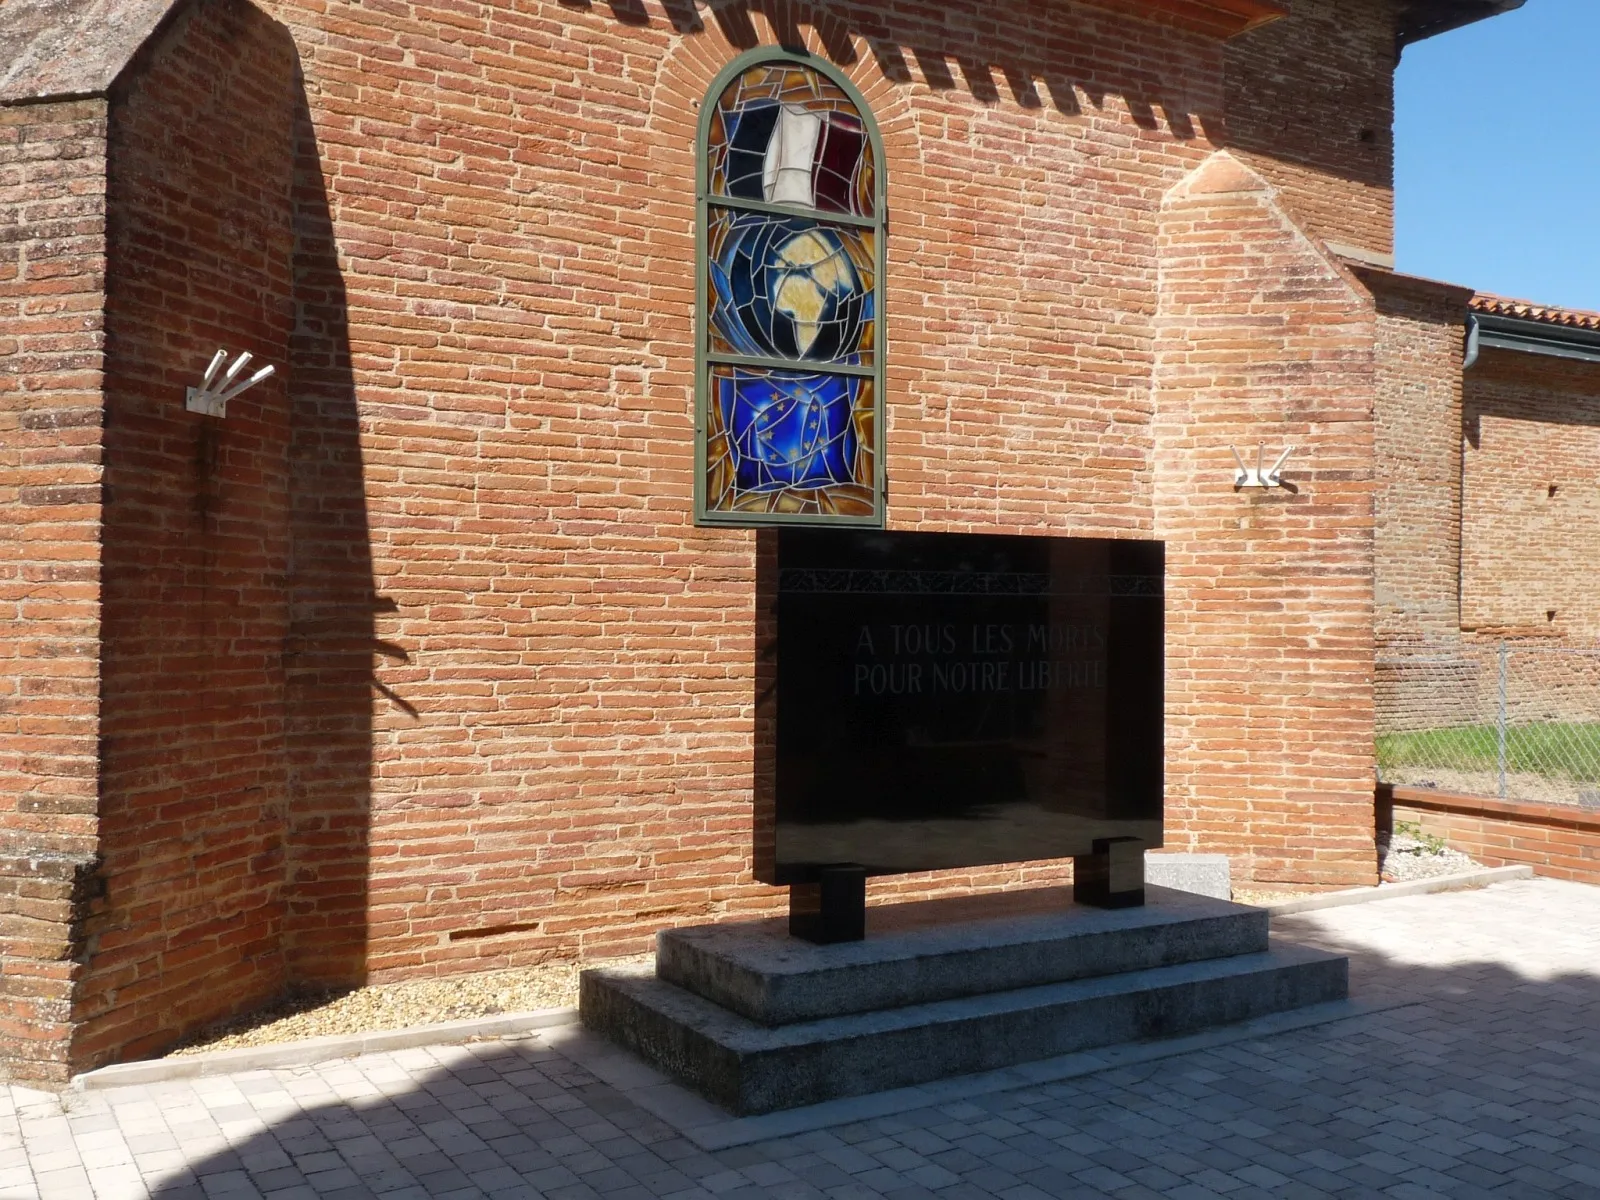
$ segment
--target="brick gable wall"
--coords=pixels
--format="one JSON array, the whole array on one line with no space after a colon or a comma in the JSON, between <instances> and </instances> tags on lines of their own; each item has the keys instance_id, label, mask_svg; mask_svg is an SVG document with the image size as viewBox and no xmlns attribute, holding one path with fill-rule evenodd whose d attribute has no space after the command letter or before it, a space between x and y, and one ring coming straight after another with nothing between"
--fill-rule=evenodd
<instances>
[{"instance_id":1,"label":"brick gable wall","mask_svg":"<svg viewBox=\"0 0 1600 1200\"><path fill-rule=\"evenodd\" d=\"M283 871L287 793L283 664L289 578L287 415L282 375L231 402L225 421L185 411L184 398L219 345L287 367L292 231L289 211L294 55L286 37L248 4L210 0L187 9L149 48L113 95L109 141L107 331L100 832L105 898L85 926L88 963L76 997L75 1060L85 1064L162 1047L189 1025L257 1003L283 988Z\"/></svg>"},{"instance_id":2,"label":"brick gable wall","mask_svg":"<svg viewBox=\"0 0 1600 1200\"><path fill-rule=\"evenodd\" d=\"M409 21L356 9L280 10L300 41L345 280L379 609L374 726L370 965L378 975L634 950L660 924L771 909L782 897L749 881L755 535L691 527L694 134L698 108L715 73L745 46L800 36L851 72L880 122L887 150L890 223L888 432L890 521L900 527L1150 532L1149 370L1159 196L1209 149L1198 131L1218 106L1219 48L1196 36L1146 26L1136 54L1124 20L1093 9L1040 10L998 23L961 6L904 15L870 7L706 14L699 29L674 9L625 25L607 11L546 7L529 19L498 12L476 21L418 6ZM1060 870L1044 866L875 884L875 892L1013 882Z\"/></svg>"},{"instance_id":3,"label":"brick gable wall","mask_svg":"<svg viewBox=\"0 0 1600 1200\"><path fill-rule=\"evenodd\" d=\"M1226 153L1213 159L1169 195L1162 220L1163 268L1156 372L1156 529L1168 543L1167 780L1169 843L1176 847L1228 852L1246 877L1262 882L1351 886L1376 881L1372 828L1372 506L1375 314L1369 297L1354 279L1288 220L1266 181ZM1264 441L1269 463L1291 445L1283 489L1234 489L1234 446L1252 463Z\"/></svg>"},{"instance_id":4,"label":"brick gable wall","mask_svg":"<svg viewBox=\"0 0 1600 1200\"><path fill-rule=\"evenodd\" d=\"M0 505L8 515L0 530L0 1045L20 1077L61 1080L72 1028L70 1001L80 953L80 921L95 888L101 555L100 522L105 243L105 103L90 99L0 109Z\"/></svg>"}]
</instances>

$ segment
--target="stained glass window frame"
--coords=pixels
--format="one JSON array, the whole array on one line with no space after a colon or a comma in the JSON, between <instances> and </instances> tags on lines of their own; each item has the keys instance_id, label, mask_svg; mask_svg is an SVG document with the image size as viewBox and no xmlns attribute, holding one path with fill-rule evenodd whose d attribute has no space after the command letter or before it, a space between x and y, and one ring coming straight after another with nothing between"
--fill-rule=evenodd
<instances>
[{"instance_id":1,"label":"stained glass window frame","mask_svg":"<svg viewBox=\"0 0 1600 1200\"><path fill-rule=\"evenodd\" d=\"M857 88L830 64L811 55L774 47L761 47L738 56L721 70L702 99L696 143L695 455L694 499L696 524L745 527L792 525L822 525L881 528L886 520L884 390L887 336L884 302L887 234L886 165L880 133L868 104ZM871 387L872 460L872 512L864 515L810 512L729 511L711 508L708 501L708 449L709 407L714 401L712 374L718 367L768 369L860 378ZM713 212L754 213L809 219L823 226L855 226L873 235L874 276L871 289L874 339L870 365L862 366L730 353L713 348L708 242ZM710 137L713 117L726 90L748 70L771 64L790 64L815 73L840 90L856 110L872 154L872 213L870 217L787 203L767 202L712 194Z\"/></svg>"}]
</instances>

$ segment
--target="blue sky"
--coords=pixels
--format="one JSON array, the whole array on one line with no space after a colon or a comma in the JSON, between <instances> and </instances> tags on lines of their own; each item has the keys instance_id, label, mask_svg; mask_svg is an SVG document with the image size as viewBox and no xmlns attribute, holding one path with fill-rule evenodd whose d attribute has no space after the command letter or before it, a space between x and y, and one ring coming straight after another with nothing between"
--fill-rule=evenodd
<instances>
[{"instance_id":1,"label":"blue sky","mask_svg":"<svg viewBox=\"0 0 1600 1200\"><path fill-rule=\"evenodd\" d=\"M1548 304L1600 310L1600 0L1528 0L1522 9L1407 47L1397 74L1396 155L1398 270Z\"/></svg>"}]
</instances>

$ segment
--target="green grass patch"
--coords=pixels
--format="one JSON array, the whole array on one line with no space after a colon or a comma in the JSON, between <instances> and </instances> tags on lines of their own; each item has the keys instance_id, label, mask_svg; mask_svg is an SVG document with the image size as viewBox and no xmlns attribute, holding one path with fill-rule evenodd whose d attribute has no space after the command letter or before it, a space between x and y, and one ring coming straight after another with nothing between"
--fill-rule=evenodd
<instances>
[{"instance_id":1,"label":"green grass patch","mask_svg":"<svg viewBox=\"0 0 1600 1200\"><path fill-rule=\"evenodd\" d=\"M1506 729L1506 771L1582 781L1600 781L1600 723L1544 723L1514 726ZM1382 735L1376 739L1379 768L1440 768L1470 771L1498 769L1497 730L1491 724Z\"/></svg>"}]
</instances>

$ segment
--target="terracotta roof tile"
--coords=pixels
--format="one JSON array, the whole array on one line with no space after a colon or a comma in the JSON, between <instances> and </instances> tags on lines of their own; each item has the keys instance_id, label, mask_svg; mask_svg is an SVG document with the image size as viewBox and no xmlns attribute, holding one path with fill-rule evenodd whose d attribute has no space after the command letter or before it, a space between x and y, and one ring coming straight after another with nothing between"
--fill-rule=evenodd
<instances>
[{"instance_id":1,"label":"terracotta roof tile","mask_svg":"<svg viewBox=\"0 0 1600 1200\"><path fill-rule=\"evenodd\" d=\"M1594 312L1541 305L1525 301L1478 292L1469 303L1473 311L1575 328L1600 330L1600 312Z\"/></svg>"}]
</instances>

